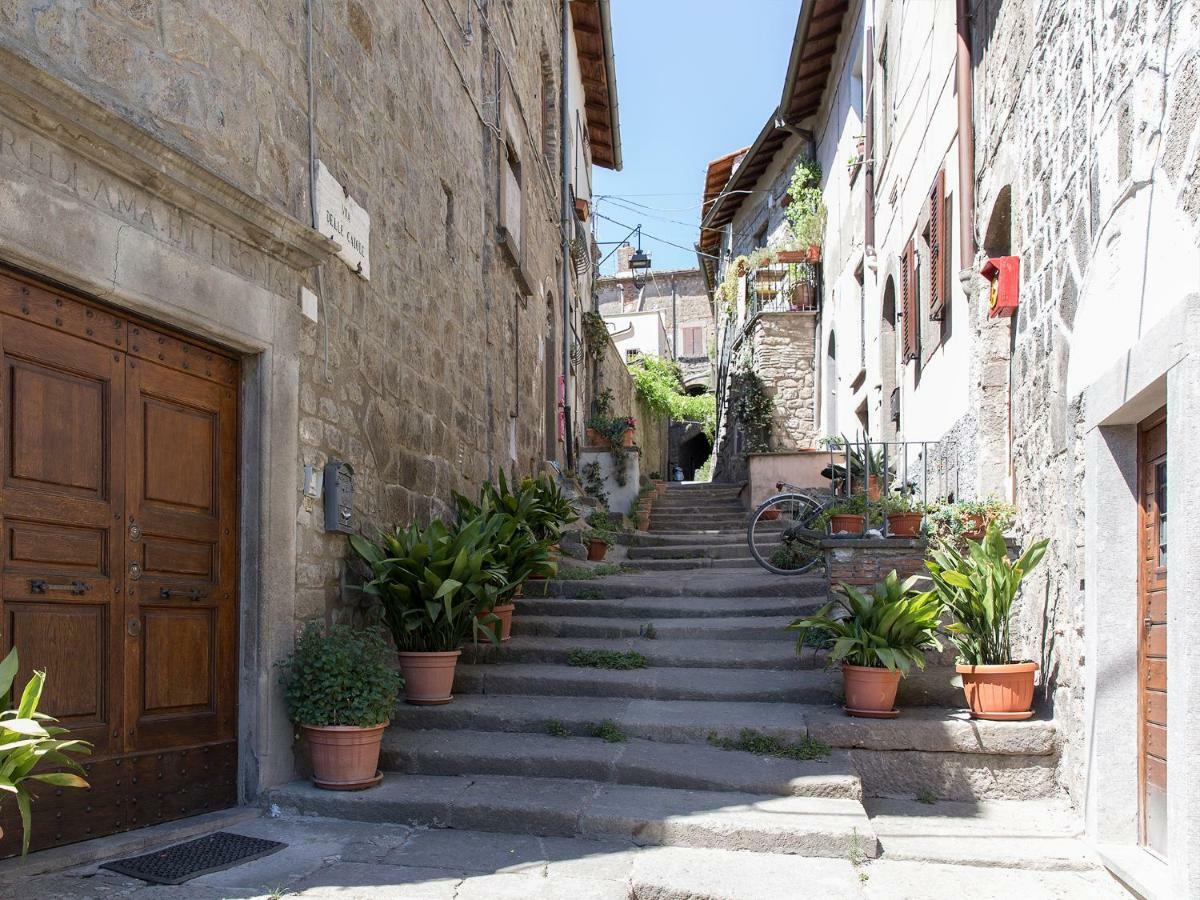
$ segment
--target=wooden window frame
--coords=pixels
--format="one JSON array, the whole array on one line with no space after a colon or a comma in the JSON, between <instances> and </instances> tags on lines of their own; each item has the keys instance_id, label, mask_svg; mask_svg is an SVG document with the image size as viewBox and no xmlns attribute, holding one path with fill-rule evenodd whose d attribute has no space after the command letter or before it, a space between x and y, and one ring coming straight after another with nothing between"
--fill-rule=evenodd
<instances>
[{"instance_id":1,"label":"wooden window frame","mask_svg":"<svg viewBox=\"0 0 1200 900\"><path fill-rule=\"evenodd\" d=\"M914 265L915 259L914 241L911 237L905 247L900 259L901 305L900 313L901 321L901 362L906 363L920 357L920 315L917 278L918 274Z\"/></svg>"},{"instance_id":2,"label":"wooden window frame","mask_svg":"<svg viewBox=\"0 0 1200 900\"><path fill-rule=\"evenodd\" d=\"M944 318L948 292L947 265L946 258L951 249L945 213L945 170L939 170L928 195L929 273L930 286L928 316L931 321L940 321Z\"/></svg>"}]
</instances>

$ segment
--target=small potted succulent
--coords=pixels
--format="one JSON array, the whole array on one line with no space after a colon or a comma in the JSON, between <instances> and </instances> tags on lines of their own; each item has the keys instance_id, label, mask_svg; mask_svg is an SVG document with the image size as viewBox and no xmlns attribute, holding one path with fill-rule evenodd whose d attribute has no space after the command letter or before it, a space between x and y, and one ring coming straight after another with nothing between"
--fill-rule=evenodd
<instances>
[{"instance_id":1,"label":"small potted succulent","mask_svg":"<svg viewBox=\"0 0 1200 900\"><path fill-rule=\"evenodd\" d=\"M299 636L293 653L278 665L283 669L281 681L293 724L297 725L309 745L315 786L332 790L358 790L376 785L382 779L378 766L382 736L392 716L401 682L392 664L392 651L377 630L359 630L340 624L324 629L312 622Z\"/></svg>"},{"instance_id":2,"label":"small potted succulent","mask_svg":"<svg viewBox=\"0 0 1200 900\"><path fill-rule=\"evenodd\" d=\"M926 650L941 650L937 635L942 608L936 592L915 590L918 575L901 582L894 570L868 592L842 582L835 598L812 615L796 620L788 628L798 631L797 649L831 641L829 663L841 663L845 696L845 710L849 715L873 718L891 718L896 716L895 699L900 679L913 665L924 669Z\"/></svg>"},{"instance_id":3,"label":"small potted succulent","mask_svg":"<svg viewBox=\"0 0 1200 900\"><path fill-rule=\"evenodd\" d=\"M354 550L369 566L374 577L364 585L365 592L379 599L386 624L395 643L405 683L405 697L410 704L429 705L450 703L456 664L466 639L483 637L496 644L498 618L490 613L481 620L475 614L481 610L492 610L505 583L505 572L494 563L493 544L502 523L498 517L482 514L453 527L437 519L424 529L414 525L383 534L378 544L353 534L349 539Z\"/></svg>"},{"instance_id":4,"label":"small potted succulent","mask_svg":"<svg viewBox=\"0 0 1200 900\"><path fill-rule=\"evenodd\" d=\"M31 802L35 797L29 793L27 782L39 782L57 788L90 788L89 783L82 777L84 770L72 756L89 755L92 745L82 740L66 738L67 729L55 725L56 719L37 711L46 679L46 672L35 670L23 689L18 704L12 707L12 688L19 669L18 649L14 646L0 663L0 789L0 800L11 796L18 809L22 831L21 856L28 854L32 829ZM65 768L70 771L34 771L47 766Z\"/></svg>"},{"instance_id":5,"label":"small potted succulent","mask_svg":"<svg viewBox=\"0 0 1200 900\"><path fill-rule=\"evenodd\" d=\"M880 502L886 516L889 536L897 538L915 538L920 536L924 513L923 506L912 493L894 493L882 498Z\"/></svg>"},{"instance_id":6,"label":"small potted succulent","mask_svg":"<svg viewBox=\"0 0 1200 900\"><path fill-rule=\"evenodd\" d=\"M946 628L947 635L958 651L957 672L962 678L966 698L973 717L982 719L1013 720L1031 718L1035 674L1039 665L1034 661L1014 659L1010 627L1012 607L1024 576L1040 563L1048 546L1048 540L1035 541L1014 562L1009 558L1007 544L999 525L992 525L981 543L968 540L968 552L963 553L948 543L933 548L926 564L942 602L955 620Z\"/></svg>"}]
</instances>

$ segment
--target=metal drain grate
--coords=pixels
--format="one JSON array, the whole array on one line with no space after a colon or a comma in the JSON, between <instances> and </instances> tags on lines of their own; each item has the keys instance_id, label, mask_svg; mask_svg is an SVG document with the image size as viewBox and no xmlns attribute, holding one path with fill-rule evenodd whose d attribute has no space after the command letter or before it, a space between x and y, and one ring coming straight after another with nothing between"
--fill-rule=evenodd
<instances>
[{"instance_id":1,"label":"metal drain grate","mask_svg":"<svg viewBox=\"0 0 1200 900\"><path fill-rule=\"evenodd\" d=\"M266 856L288 846L280 842L225 832L218 832L155 852L105 863L100 867L153 883L168 885L179 885L194 878Z\"/></svg>"}]
</instances>

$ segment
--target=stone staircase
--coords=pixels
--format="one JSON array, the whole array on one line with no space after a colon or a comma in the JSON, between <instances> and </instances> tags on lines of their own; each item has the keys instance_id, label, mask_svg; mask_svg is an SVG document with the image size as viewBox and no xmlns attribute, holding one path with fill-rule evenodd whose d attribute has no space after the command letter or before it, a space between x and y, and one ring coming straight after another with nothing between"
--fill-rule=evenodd
<instances>
[{"instance_id":1,"label":"stone staircase","mask_svg":"<svg viewBox=\"0 0 1200 900\"><path fill-rule=\"evenodd\" d=\"M887 852L889 838L873 826L869 804L922 802L1043 800L1057 794L1055 736L1053 722L996 723L975 721L943 705L908 706L897 720L849 719L839 708L840 674L825 669L820 653L798 656L786 624L825 599L822 576L779 577L748 566L734 486L674 486L655 504L650 531L630 547L629 563L681 562L680 571L646 571L544 585L546 596L527 596L519 605L509 644L465 650L458 670L453 703L437 707L399 706L384 739L382 766L389 776L374 790L357 793L325 792L298 781L272 791L268 801L285 811L362 820L550 836L617 839L638 844L825 857L870 858ZM938 658L927 682L907 687L909 704L959 703L945 660ZM635 651L645 658L645 668L618 670L571 666L567 658L574 649ZM811 760L737 750L745 729L794 749L819 740L829 751ZM705 568L702 564L726 560L731 568Z\"/></svg>"}]
</instances>

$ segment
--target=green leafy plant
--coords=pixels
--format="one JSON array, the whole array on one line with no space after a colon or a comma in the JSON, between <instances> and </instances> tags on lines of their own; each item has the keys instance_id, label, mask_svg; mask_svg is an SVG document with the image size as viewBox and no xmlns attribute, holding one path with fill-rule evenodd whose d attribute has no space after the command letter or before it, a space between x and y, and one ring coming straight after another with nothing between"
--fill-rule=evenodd
<instances>
[{"instance_id":1,"label":"green leafy plant","mask_svg":"<svg viewBox=\"0 0 1200 900\"><path fill-rule=\"evenodd\" d=\"M579 667L587 667L614 670L628 670L645 668L646 662L645 657L635 651L617 651L581 648L572 648L568 656L568 665Z\"/></svg>"},{"instance_id":2,"label":"green leafy plant","mask_svg":"<svg viewBox=\"0 0 1200 900\"><path fill-rule=\"evenodd\" d=\"M586 521L589 526L596 530L610 532L615 532L618 527L613 521L610 513L603 510L597 510L588 514Z\"/></svg>"},{"instance_id":3,"label":"green leafy plant","mask_svg":"<svg viewBox=\"0 0 1200 900\"><path fill-rule=\"evenodd\" d=\"M444 652L459 649L468 637L482 635L495 643L494 622L478 620L475 612L491 610L507 582L507 572L496 564L492 550L503 522L500 517L481 513L453 529L437 519L424 529L416 525L383 534L378 544L356 535L349 536L352 549L368 564L374 577L364 585L364 591L380 600L384 618L398 650L413 652Z\"/></svg>"},{"instance_id":4,"label":"green leafy plant","mask_svg":"<svg viewBox=\"0 0 1200 900\"><path fill-rule=\"evenodd\" d=\"M965 500L930 506L924 524L925 533L934 543L951 543L962 544L963 534L974 530L981 521L985 532L994 526L1003 531L1010 527L1016 516L1016 507L995 497L982 500Z\"/></svg>"},{"instance_id":5,"label":"green leafy plant","mask_svg":"<svg viewBox=\"0 0 1200 900\"><path fill-rule=\"evenodd\" d=\"M627 740L627 737L612 720L605 719L599 723L588 723L586 727L589 734L594 737L598 737L609 743L623 742Z\"/></svg>"},{"instance_id":6,"label":"green leafy plant","mask_svg":"<svg viewBox=\"0 0 1200 900\"><path fill-rule=\"evenodd\" d=\"M546 730L548 734L555 737L564 738L570 737L571 733L567 727L559 720L549 720L546 724Z\"/></svg>"},{"instance_id":7,"label":"green leafy plant","mask_svg":"<svg viewBox=\"0 0 1200 900\"><path fill-rule=\"evenodd\" d=\"M0 731L0 793L0 798L12 794L18 808L22 830L22 856L28 853L31 834L31 799L28 782L39 782L58 788L89 788L82 767L71 755L90 755L91 745L86 741L64 738L69 731L54 724L57 720L37 710L45 684L46 672L35 671L25 686L16 708L10 708L13 683L19 670L18 651L14 646L0 664ZM46 766L59 766L71 771L40 772L34 770Z\"/></svg>"},{"instance_id":8,"label":"green leafy plant","mask_svg":"<svg viewBox=\"0 0 1200 900\"><path fill-rule=\"evenodd\" d=\"M937 636L943 606L934 591L916 591L917 575L901 582L894 570L867 593L845 583L840 584L835 598L813 614L797 619L788 628L798 631L797 646L798 652L814 631L833 636L833 645L828 654L831 662L844 661L852 665L897 670L906 673L912 665L924 669L926 649L942 649Z\"/></svg>"},{"instance_id":9,"label":"green leafy plant","mask_svg":"<svg viewBox=\"0 0 1200 900\"><path fill-rule=\"evenodd\" d=\"M581 535L582 541L586 543L594 540L603 542L609 547L613 546L614 542L614 532L588 528L583 531Z\"/></svg>"},{"instance_id":10,"label":"green leafy plant","mask_svg":"<svg viewBox=\"0 0 1200 900\"><path fill-rule=\"evenodd\" d=\"M742 729L736 740L721 737L717 732L710 732L707 738L709 744L726 750L742 751L762 756L772 756L803 761L809 761L822 759L830 755L831 749L828 745L807 735L797 744L787 744L775 737L750 729Z\"/></svg>"},{"instance_id":11,"label":"green leafy plant","mask_svg":"<svg viewBox=\"0 0 1200 900\"><path fill-rule=\"evenodd\" d=\"M482 516L489 524L491 562L504 580L496 596L501 602L510 597L531 577L547 578L555 575L556 565L549 551L550 539L538 535L561 527L542 505L542 489L534 479L525 479L512 490L502 471L496 485L489 482L482 485L478 504L455 492L454 497L461 520L466 521Z\"/></svg>"},{"instance_id":12,"label":"green leafy plant","mask_svg":"<svg viewBox=\"0 0 1200 900\"><path fill-rule=\"evenodd\" d=\"M535 502L529 518L530 528L538 539L553 544L559 541L566 526L579 520L579 515L574 502L560 487L555 479L543 476L531 482Z\"/></svg>"},{"instance_id":13,"label":"green leafy plant","mask_svg":"<svg viewBox=\"0 0 1200 900\"><path fill-rule=\"evenodd\" d=\"M652 623L647 623L639 628L640 636L648 640L655 640L657 637L657 631L656 626Z\"/></svg>"},{"instance_id":14,"label":"green leafy plant","mask_svg":"<svg viewBox=\"0 0 1200 900\"><path fill-rule=\"evenodd\" d=\"M608 500L608 494L604 487L604 481L598 461L592 461L583 466L581 470L583 481L584 490L587 495L595 499L603 505L607 506Z\"/></svg>"},{"instance_id":15,"label":"green leafy plant","mask_svg":"<svg viewBox=\"0 0 1200 900\"><path fill-rule=\"evenodd\" d=\"M280 680L290 712L291 721L297 725L374 727L391 719L401 681L399 674L392 668L393 652L377 631L356 629L345 625L334 625L325 629L311 622L298 637L293 654L278 664L284 672Z\"/></svg>"},{"instance_id":16,"label":"green leafy plant","mask_svg":"<svg viewBox=\"0 0 1200 900\"><path fill-rule=\"evenodd\" d=\"M623 573L624 569L620 565L609 563L601 563L590 567L580 566L563 566L559 568L557 577L562 580L576 581L581 580L591 580Z\"/></svg>"},{"instance_id":17,"label":"green leafy plant","mask_svg":"<svg viewBox=\"0 0 1200 900\"><path fill-rule=\"evenodd\" d=\"M610 447L618 447L622 444L625 434L636 427L636 420L629 416L616 416L610 417L597 415L588 419L586 423L587 427L594 430Z\"/></svg>"},{"instance_id":18,"label":"green leafy plant","mask_svg":"<svg viewBox=\"0 0 1200 900\"><path fill-rule=\"evenodd\" d=\"M774 404L758 375L748 368L730 377L728 408L733 418L741 423L745 437L744 449L746 453L767 452L771 449Z\"/></svg>"},{"instance_id":19,"label":"green leafy plant","mask_svg":"<svg viewBox=\"0 0 1200 900\"><path fill-rule=\"evenodd\" d=\"M993 524L981 542L967 541L967 551L963 553L949 545L934 547L926 563L941 601L955 620L945 628L949 639L958 651L960 663L966 665L1004 665L1014 663L1010 627L1012 607L1023 579L1044 557L1050 541L1042 540L1033 543L1014 562L1009 559L1007 546L1001 528Z\"/></svg>"},{"instance_id":20,"label":"green leafy plant","mask_svg":"<svg viewBox=\"0 0 1200 900\"><path fill-rule=\"evenodd\" d=\"M789 203L786 209L786 216L791 226L793 239L800 247L819 246L823 244L827 213L820 185L821 179L821 168L815 160L801 160L793 170L788 189Z\"/></svg>"},{"instance_id":21,"label":"green leafy plant","mask_svg":"<svg viewBox=\"0 0 1200 900\"><path fill-rule=\"evenodd\" d=\"M865 493L855 493L836 502L822 510L820 514L814 519L814 525L818 528L826 528L834 515L861 515L866 517L866 527L876 527L882 524L881 501L871 501Z\"/></svg>"},{"instance_id":22,"label":"green leafy plant","mask_svg":"<svg viewBox=\"0 0 1200 900\"><path fill-rule=\"evenodd\" d=\"M603 592L599 590L590 588L586 588L576 592L576 599L583 600L600 600L606 598Z\"/></svg>"},{"instance_id":23,"label":"green leafy plant","mask_svg":"<svg viewBox=\"0 0 1200 900\"><path fill-rule=\"evenodd\" d=\"M606 348L610 341L609 331L602 315L594 310L583 313L582 322L585 342L589 353L596 359L602 358Z\"/></svg>"},{"instance_id":24,"label":"green leafy plant","mask_svg":"<svg viewBox=\"0 0 1200 900\"><path fill-rule=\"evenodd\" d=\"M680 367L676 362L658 357L639 355L627 364L633 379L636 393L651 410L676 421L702 422L706 434L711 438L715 427L715 395L707 393L693 396L684 391Z\"/></svg>"}]
</instances>

